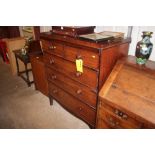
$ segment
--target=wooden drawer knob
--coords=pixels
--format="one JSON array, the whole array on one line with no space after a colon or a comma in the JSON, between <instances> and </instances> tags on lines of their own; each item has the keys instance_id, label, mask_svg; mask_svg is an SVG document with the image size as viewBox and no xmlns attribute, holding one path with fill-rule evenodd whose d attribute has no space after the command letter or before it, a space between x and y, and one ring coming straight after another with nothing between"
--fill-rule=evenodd
<instances>
[{"instance_id":1,"label":"wooden drawer knob","mask_svg":"<svg viewBox=\"0 0 155 155\"><path fill-rule=\"evenodd\" d=\"M83 108L79 107L79 110L82 111L82 109Z\"/></svg>"},{"instance_id":2,"label":"wooden drawer knob","mask_svg":"<svg viewBox=\"0 0 155 155\"><path fill-rule=\"evenodd\" d=\"M78 77L82 75L82 73L80 72L76 72L76 77Z\"/></svg>"},{"instance_id":3,"label":"wooden drawer knob","mask_svg":"<svg viewBox=\"0 0 155 155\"><path fill-rule=\"evenodd\" d=\"M54 89L53 92L54 94L58 93L58 90Z\"/></svg>"},{"instance_id":4,"label":"wooden drawer knob","mask_svg":"<svg viewBox=\"0 0 155 155\"><path fill-rule=\"evenodd\" d=\"M52 59L50 59L50 64L54 64L54 60Z\"/></svg>"},{"instance_id":5,"label":"wooden drawer knob","mask_svg":"<svg viewBox=\"0 0 155 155\"><path fill-rule=\"evenodd\" d=\"M79 90L78 89L76 93L78 94L81 94L82 92L82 90L80 89Z\"/></svg>"}]
</instances>

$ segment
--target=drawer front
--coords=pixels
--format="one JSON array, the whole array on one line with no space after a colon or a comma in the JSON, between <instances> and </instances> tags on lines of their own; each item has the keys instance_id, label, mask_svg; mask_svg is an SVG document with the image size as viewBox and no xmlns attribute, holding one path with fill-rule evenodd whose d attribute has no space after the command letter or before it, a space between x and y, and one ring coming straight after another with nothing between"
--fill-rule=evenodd
<instances>
[{"instance_id":1,"label":"drawer front","mask_svg":"<svg viewBox=\"0 0 155 155\"><path fill-rule=\"evenodd\" d=\"M130 124L132 125L130 126L137 126L137 128L140 128L142 125L142 123L141 123L130 116L125 112L124 112L121 110L117 108L111 106L107 104L104 100L100 99L99 104L99 110L101 111L105 111L106 108L106 112L107 111L111 113L113 114L111 115L113 115L121 120L122 120L127 123Z\"/></svg>"},{"instance_id":2,"label":"drawer front","mask_svg":"<svg viewBox=\"0 0 155 155\"><path fill-rule=\"evenodd\" d=\"M84 66L86 66L94 69L98 69L99 67L99 53L98 53L96 49L96 51L77 48L69 46L64 45L64 55L65 59L69 60L73 62L75 62L77 58L78 59L82 59L83 61Z\"/></svg>"},{"instance_id":3,"label":"drawer front","mask_svg":"<svg viewBox=\"0 0 155 155\"><path fill-rule=\"evenodd\" d=\"M76 99L71 95L70 95L64 91L62 89L51 83L49 83L49 91L51 96L52 96L59 102L67 109L72 113L78 117L79 117L85 121L92 126L95 126L95 120L96 114L95 110L94 110L85 104Z\"/></svg>"},{"instance_id":4,"label":"drawer front","mask_svg":"<svg viewBox=\"0 0 155 155\"><path fill-rule=\"evenodd\" d=\"M108 126L108 125L103 119L99 118L98 117L96 124L96 128L99 129L110 129L111 127L112 126Z\"/></svg>"},{"instance_id":5,"label":"drawer front","mask_svg":"<svg viewBox=\"0 0 155 155\"><path fill-rule=\"evenodd\" d=\"M42 40L42 47L44 51L44 52L51 53L55 55L63 57L64 55L63 48L63 44L59 42L55 42L51 41Z\"/></svg>"},{"instance_id":6,"label":"drawer front","mask_svg":"<svg viewBox=\"0 0 155 155\"><path fill-rule=\"evenodd\" d=\"M76 69L76 64L69 61L63 59L59 57L56 57L56 56L45 53L44 56L44 60L46 64L52 68L68 76L68 77L73 79L91 88L96 90L97 89L98 81L98 72L95 71L87 68L85 66L83 69L83 73L77 72Z\"/></svg>"},{"instance_id":7,"label":"drawer front","mask_svg":"<svg viewBox=\"0 0 155 155\"><path fill-rule=\"evenodd\" d=\"M98 117L102 118L108 122L110 123L110 120L113 121L113 125L115 121L118 125L116 125L116 127L119 126L121 128L140 128L142 127L142 123L134 119L124 112L122 112L122 111L111 106L110 106L102 100L100 98L98 109ZM108 118L109 116L109 120Z\"/></svg>"},{"instance_id":8,"label":"drawer front","mask_svg":"<svg viewBox=\"0 0 155 155\"><path fill-rule=\"evenodd\" d=\"M75 81L60 73L52 69L47 67L47 76L48 80L52 82L66 91L71 94L75 97L81 100L92 107L96 109L97 94L89 89L88 87L84 86L81 84Z\"/></svg>"},{"instance_id":9,"label":"drawer front","mask_svg":"<svg viewBox=\"0 0 155 155\"><path fill-rule=\"evenodd\" d=\"M99 109L98 116L99 118L103 119L106 124L112 128L125 129L131 129L129 128L133 129L132 128L136 129L136 128L140 129L142 125L142 124L137 122L137 124L129 123L131 122L126 121L114 116L114 115L106 111L106 109L102 110L104 109L100 110Z\"/></svg>"}]
</instances>

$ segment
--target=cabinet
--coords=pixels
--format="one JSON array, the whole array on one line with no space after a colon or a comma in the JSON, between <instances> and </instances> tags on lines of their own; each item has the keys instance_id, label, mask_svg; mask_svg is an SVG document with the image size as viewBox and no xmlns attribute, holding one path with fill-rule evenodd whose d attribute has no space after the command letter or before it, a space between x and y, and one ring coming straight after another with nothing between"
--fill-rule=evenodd
<instances>
[{"instance_id":1,"label":"cabinet","mask_svg":"<svg viewBox=\"0 0 155 155\"><path fill-rule=\"evenodd\" d=\"M129 56L120 60L119 60L108 78L104 85L100 91L97 112L97 119L96 128L134 128L155 128L155 93L154 95L155 89L155 62L148 61L146 65L140 66L136 64L136 58L132 56Z\"/></svg>"},{"instance_id":2,"label":"cabinet","mask_svg":"<svg viewBox=\"0 0 155 155\"><path fill-rule=\"evenodd\" d=\"M62 106L74 115L86 122L91 128L94 128L96 123L96 114L98 99L98 93L100 89L110 73L117 60L122 57L127 55L130 41L130 38L124 39L118 41L98 43L87 41L81 40L78 38L62 35L53 34L52 32L47 32L45 33L41 33L40 36L42 44L44 61L46 70L46 74L49 87L49 94L50 100L54 99L58 101ZM76 68L76 63L75 63L77 59L82 59L83 63L83 73L77 71Z\"/></svg>"}]
</instances>

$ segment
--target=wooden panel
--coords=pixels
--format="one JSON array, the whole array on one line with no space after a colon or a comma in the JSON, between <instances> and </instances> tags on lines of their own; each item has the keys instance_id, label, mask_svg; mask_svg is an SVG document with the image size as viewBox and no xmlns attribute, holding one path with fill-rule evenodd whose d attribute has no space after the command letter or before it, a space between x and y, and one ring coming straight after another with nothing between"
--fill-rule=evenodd
<instances>
[{"instance_id":1,"label":"wooden panel","mask_svg":"<svg viewBox=\"0 0 155 155\"><path fill-rule=\"evenodd\" d=\"M92 91L88 88L81 84L75 81L60 73L52 69L48 68L47 69L47 76L48 80L52 82L60 87L77 98L89 105L96 109L97 94L96 93Z\"/></svg>"},{"instance_id":2,"label":"wooden panel","mask_svg":"<svg viewBox=\"0 0 155 155\"><path fill-rule=\"evenodd\" d=\"M45 67L44 65L42 56L31 56L30 59L31 57L30 61L31 59L32 71L33 75L36 89L37 89L47 96L48 96L48 84L46 78L45 71Z\"/></svg>"},{"instance_id":3,"label":"wooden panel","mask_svg":"<svg viewBox=\"0 0 155 155\"><path fill-rule=\"evenodd\" d=\"M76 115L78 117L79 117L85 121L93 127L95 126L95 119L96 115L94 110L85 104L76 99L61 89L55 85L51 83L49 85L49 89L50 93L57 101L61 103L61 105L67 109L72 113Z\"/></svg>"},{"instance_id":4,"label":"wooden panel","mask_svg":"<svg viewBox=\"0 0 155 155\"><path fill-rule=\"evenodd\" d=\"M128 55L128 51L129 45L127 42L126 44L118 45L120 46L115 46L111 48L108 48L102 51L101 54L100 72L99 83L99 88L100 90L103 85L103 84L106 80L113 68L116 63L117 60L123 57Z\"/></svg>"},{"instance_id":5,"label":"wooden panel","mask_svg":"<svg viewBox=\"0 0 155 155\"><path fill-rule=\"evenodd\" d=\"M134 68L130 66L123 66L121 70L116 78L113 82L113 83L116 87L118 86L121 88L119 89L127 90L127 91L132 93L132 92L140 97L144 97L146 99L153 101L155 101L155 76L151 75L151 74L146 72L144 75L144 71L137 69L139 68ZM142 83L143 80L143 85ZM151 85L151 90L150 88Z\"/></svg>"},{"instance_id":6,"label":"wooden panel","mask_svg":"<svg viewBox=\"0 0 155 155\"><path fill-rule=\"evenodd\" d=\"M46 64L52 68L59 71L60 72L66 75L72 79L73 79L91 88L96 90L97 89L98 79L98 73L95 71L89 69L85 67L83 69L83 73L77 72L76 69L76 64L65 60L60 58L53 55L50 55L46 53L44 55L45 60L44 58L44 60Z\"/></svg>"}]
</instances>

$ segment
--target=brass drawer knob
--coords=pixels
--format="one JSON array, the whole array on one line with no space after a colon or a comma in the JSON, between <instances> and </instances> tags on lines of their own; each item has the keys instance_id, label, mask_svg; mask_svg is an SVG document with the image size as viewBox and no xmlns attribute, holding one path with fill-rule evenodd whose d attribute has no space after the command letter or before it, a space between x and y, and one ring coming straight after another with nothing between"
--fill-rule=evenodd
<instances>
[{"instance_id":1,"label":"brass drawer knob","mask_svg":"<svg viewBox=\"0 0 155 155\"><path fill-rule=\"evenodd\" d=\"M123 114L122 118L124 119L128 119L128 116L125 114Z\"/></svg>"},{"instance_id":2,"label":"brass drawer knob","mask_svg":"<svg viewBox=\"0 0 155 155\"><path fill-rule=\"evenodd\" d=\"M115 127L119 125L119 122L116 121L116 123L113 119L113 118L110 117L108 123L109 121L109 124L113 127Z\"/></svg>"},{"instance_id":3,"label":"brass drawer knob","mask_svg":"<svg viewBox=\"0 0 155 155\"><path fill-rule=\"evenodd\" d=\"M127 115L117 109L116 108L115 113L116 115L124 119L127 119L129 117Z\"/></svg>"},{"instance_id":4,"label":"brass drawer knob","mask_svg":"<svg viewBox=\"0 0 155 155\"><path fill-rule=\"evenodd\" d=\"M56 49L56 46L49 46L49 48L50 50L55 49Z\"/></svg>"},{"instance_id":5,"label":"brass drawer knob","mask_svg":"<svg viewBox=\"0 0 155 155\"><path fill-rule=\"evenodd\" d=\"M53 46L49 46L50 51L52 48L53 50Z\"/></svg>"}]
</instances>

